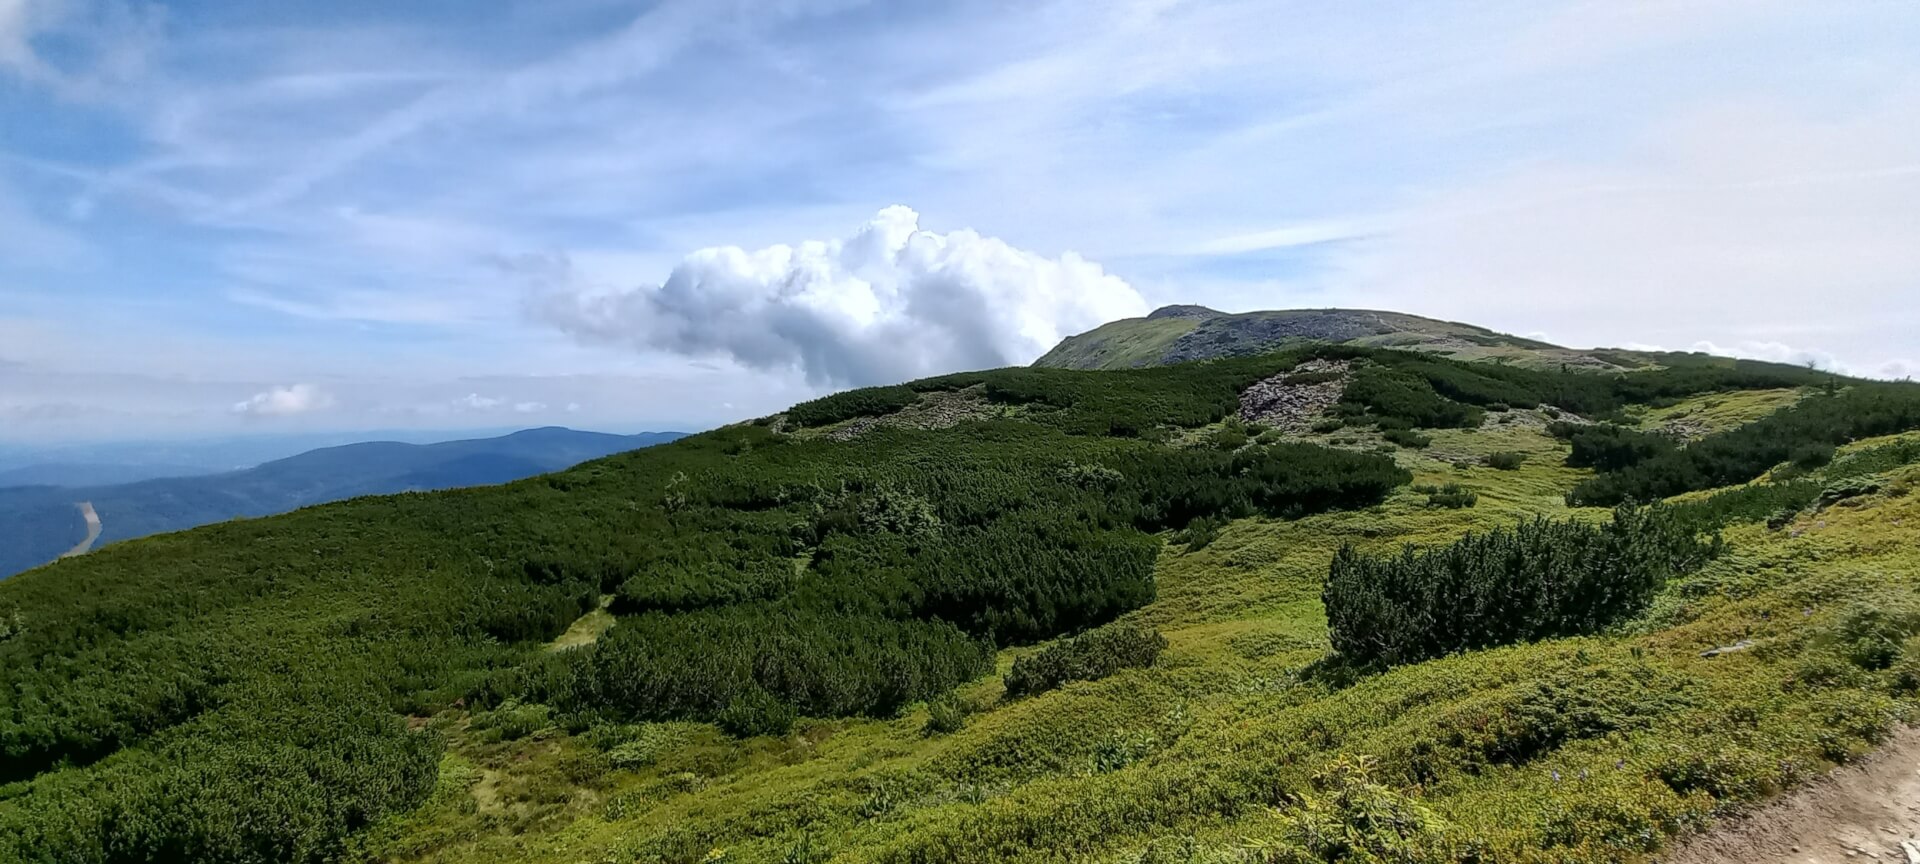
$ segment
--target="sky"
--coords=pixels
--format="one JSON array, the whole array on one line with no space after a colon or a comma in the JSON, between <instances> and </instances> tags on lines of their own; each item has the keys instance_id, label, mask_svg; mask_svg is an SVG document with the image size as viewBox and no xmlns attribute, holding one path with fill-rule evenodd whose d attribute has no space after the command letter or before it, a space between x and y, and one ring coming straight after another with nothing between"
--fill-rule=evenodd
<instances>
[{"instance_id":1,"label":"sky","mask_svg":"<svg viewBox=\"0 0 1920 864\"><path fill-rule=\"evenodd\" d=\"M702 428L771 412L826 391L963 369L1027 363L1064 336L1173 302L1233 310L1341 306L1410 311L1572 345L1697 349L1904 378L1920 363L1920 2L1478 2L661 0L129 2L125 0L0 0L0 441L55 441L332 430L565 425L619 431Z\"/></svg>"}]
</instances>

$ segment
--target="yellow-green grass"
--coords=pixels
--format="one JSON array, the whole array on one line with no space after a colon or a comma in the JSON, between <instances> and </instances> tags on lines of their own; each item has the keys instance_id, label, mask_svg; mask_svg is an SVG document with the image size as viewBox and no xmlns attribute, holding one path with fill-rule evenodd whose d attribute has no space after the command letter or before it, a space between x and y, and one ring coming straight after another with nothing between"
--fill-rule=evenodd
<instances>
[{"instance_id":1,"label":"yellow-green grass","mask_svg":"<svg viewBox=\"0 0 1920 864\"><path fill-rule=\"evenodd\" d=\"M1728 430L1760 419L1799 400L1806 393L1798 387L1708 394L1687 399L1666 407L1645 409L1634 416L1640 428L1647 431L1678 429L1695 436Z\"/></svg>"},{"instance_id":2,"label":"yellow-green grass","mask_svg":"<svg viewBox=\"0 0 1920 864\"><path fill-rule=\"evenodd\" d=\"M616 623L616 619L609 610L614 595L602 595L598 606L576 620L547 646L549 650L559 651L582 646L593 643Z\"/></svg>"},{"instance_id":3,"label":"yellow-green grass","mask_svg":"<svg viewBox=\"0 0 1920 864\"><path fill-rule=\"evenodd\" d=\"M1199 322L1191 317L1127 319L1109 323L1086 333L1068 338L1037 361L1035 365L1085 369L1123 369L1160 363L1171 346L1182 336L1193 330Z\"/></svg>"},{"instance_id":4,"label":"yellow-green grass","mask_svg":"<svg viewBox=\"0 0 1920 864\"><path fill-rule=\"evenodd\" d=\"M897 718L804 722L791 737L732 741L704 724L636 726L571 735L551 728L517 741L494 741L454 711L432 721L451 741L440 792L420 810L373 833L368 858L449 862L808 861L879 862L1231 860L1252 841L1277 837L1316 773L1344 754L1377 757L1376 778L1484 844L1495 861L1631 861L1674 831L1689 830L1860 752L1913 709L1888 678L1836 660L1835 624L1860 602L1883 607L1912 603L1920 566L1920 468L1889 475L1878 493L1805 516L1785 531L1745 525L1728 530L1729 553L1668 589L1647 614L1612 633L1462 654L1342 682L1312 674L1328 645L1319 593L1331 555L1344 542L1375 552L1437 542L1537 515L1567 515L1560 495L1588 473L1561 466L1565 447L1529 424L1493 425L1480 431L1438 432L1430 449L1397 454L1422 483L1459 482L1480 492L1476 508L1435 509L1409 490L1366 512L1234 522L1198 551L1171 543L1159 558L1159 599L1129 616L1162 629L1171 644L1156 667L1006 702L997 675L962 687L958 698L976 711L958 733L928 735L924 707ZM1528 455L1519 470L1498 471L1468 459L1503 449ZM652 760L609 762L609 742L634 741ZM1706 659L1699 652L1745 639L1752 648ZM998 658L1002 673L1022 650Z\"/></svg>"}]
</instances>

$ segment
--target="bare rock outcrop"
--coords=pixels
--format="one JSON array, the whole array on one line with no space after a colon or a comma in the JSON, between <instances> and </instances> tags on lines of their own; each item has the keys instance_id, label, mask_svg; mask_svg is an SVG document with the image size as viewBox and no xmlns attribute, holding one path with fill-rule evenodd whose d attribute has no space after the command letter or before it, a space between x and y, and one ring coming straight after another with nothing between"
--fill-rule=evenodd
<instances>
[{"instance_id":1,"label":"bare rock outcrop","mask_svg":"<svg viewBox=\"0 0 1920 864\"><path fill-rule=\"evenodd\" d=\"M1342 397L1350 376L1350 361L1315 359L1300 364L1293 369L1258 382L1241 394L1239 416L1244 421L1262 423L1289 432L1304 432Z\"/></svg>"}]
</instances>

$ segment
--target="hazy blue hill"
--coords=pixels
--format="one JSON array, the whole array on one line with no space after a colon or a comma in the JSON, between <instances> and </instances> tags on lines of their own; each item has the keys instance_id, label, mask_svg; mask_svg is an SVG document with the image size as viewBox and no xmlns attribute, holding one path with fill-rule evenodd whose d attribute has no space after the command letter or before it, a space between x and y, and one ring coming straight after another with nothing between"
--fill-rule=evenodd
<instances>
[{"instance_id":1,"label":"hazy blue hill","mask_svg":"<svg viewBox=\"0 0 1920 864\"><path fill-rule=\"evenodd\" d=\"M201 475L215 473L214 469L188 464L138 464L63 462L45 462L0 471L0 488L23 486L54 486L77 487L116 485L152 479Z\"/></svg>"},{"instance_id":2,"label":"hazy blue hill","mask_svg":"<svg viewBox=\"0 0 1920 864\"><path fill-rule=\"evenodd\" d=\"M462 486L489 485L507 482L555 470L540 462L522 456L494 453L477 453L460 457L423 469L376 481L379 487L354 494L385 494L397 491L422 491Z\"/></svg>"},{"instance_id":3,"label":"hazy blue hill","mask_svg":"<svg viewBox=\"0 0 1920 864\"><path fill-rule=\"evenodd\" d=\"M379 441L322 448L238 471L84 487L32 486L0 490L0 578L52 560L85 537L86 527L76 504L91 501L102 521L101 544L237 518L262 516L355 496L495 484L566 468L588 460L682 438L675 432L616 435L546 426L498 437L425 444Z\"/></svg>"},{"instance_id":4,"label":"hazy blue hill","mask_svg":"<svg viewBox=\"0 0 1920 864\"><path fill-rule=\"evenodd\" d=\"M80 542L86 534L86 525L77 507L67 500L69 491L45 486L0 487L0 578L48 561Z\"/></svg>"}]
</instances>

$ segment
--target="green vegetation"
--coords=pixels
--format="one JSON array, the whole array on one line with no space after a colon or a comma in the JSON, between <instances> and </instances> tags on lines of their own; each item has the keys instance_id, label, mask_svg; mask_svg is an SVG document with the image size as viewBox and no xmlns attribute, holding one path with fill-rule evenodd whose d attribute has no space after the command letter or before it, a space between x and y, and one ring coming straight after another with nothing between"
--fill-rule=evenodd
<instances>
[{"instance_id":1,"label":"green vegetation","mask_svg":"<svg viewBox=\"0 0 1920 864\"><path fill-rule=\"evenodd\" d=\"M1431 444L1432 438L1409 429L1390 428L1383 431L1382 436L1387 441L1402 447L1413 449L1423 449Z\"/></svg>"},{"instance_id":2,"label":"green vegetation","mask_svg":"<svg viewBox=\"0 0 1920 864\"><path fill-rule=\"evenodd\" d=\"M1823 440L1832 461L1776 470L1793 452L1725 485L1614 517L1566 504L1576 484L1621 473L1566 466L1572 447L1541 429L1542 405L1598 417L1661 401L1680 409L1745 388L1819 387L1832 379L1803 369L1677 357L1664 369L1609 375L1484 366L1351 346L1110 373L1024 368L954 375L817 402L811 409L497 488L359 500L118 545L0 582L0 860L33 862L274 861L504 862L1362 860L1369 856L1595 864L1645 856L1668 837L1864 752L1915 711L1920 520L1914 440ZM1316 356L1352 360L1364 386L1343 415L1385 433L1510 407L1488 421L1420 430L1429 447L1383 454L1301 444L1231 422L1241 390ZM995 410L944 430L856 425L842 441L814 430L962 389ZM1881 386L1847 383L1787 411ZM1850 435L1907 423L1894 413ZM1745 638L1755 650L1702 657Z\"/></svg>"},{"instance_id":3,"label":"green vegetation","mask_svg":"<svg viewBox=\"0 0 1920 864\"><path fill-rule=\"evenodd\" d=\"M865 388L841 392L794 405L786 413L789 420L803 427L822 426L859 417L878 416L892 413L915 403L919 398L919 392L907 385Z\"/></svg>"},{"instance_id":4,"label":"green vegetation","mask_svg":"<svg viewBox=\"0 0 1920 864\"><path fill-rule=\"evenodd\" d=\"M1703 398L1674 401L1661 398L1659 406L1627 411L1642 431L1665 432L1677 437L1694 438L1738 427L1758 420L1799 400L1804 394L1803 390L1792 388L1747 390L1719 393Z\"/></svg>"},{"instance_id":5,"label":"green vegetation","mask_svg":"<svg viewBox=\"0 0 1920 864\"><path fill-rule=\"evenodd\" d=\"M1430 357L1370 354L1354 348L1320 348L1320 356L1363 359L1342 399L1342 412L1378 423L1382 418L1427 428L1469 428L1480 424L1484 410L1547 406L1595 417L1615 416L1628 406L1723 391L1827 385L1837 381L1836 376L1804 368L1751 361L1690 362L1658 369L1622 374L1575 374L1496 364L1470 364Z\"/></svg>"},{"instance_id":6,"label":"green vegetation","mask_svg":"<svg viewBox=\"0 0 1920 864\"><path fill-rule=\"evenodd\" d=\"M1360 664L1396 664L1520 641L1590 633L1641 609L1670 578L1697 569L1717 552L1717 545L1698 542L1692 525L1661 510L1622 508L1602 527L1575 520L1534 519L1512 528L1468 535L1445 548L1421 551L1409 546L1396 556L1366 555L1347 545L1335 556L1323 596L1332 645L1343 660Z\"/></svg>"},{"instance_id":7,"label":"green vegetation","mask_svg":"<svg viewBox=\"0 0 1920 864\"><path fill-rule=\"evenodd\" d=\"M96 548L115 542L233 519L281 513L309 505L367 495L503 483L569 467L591 459L674 440L681 433L646 433L624 436L547 427L497 437L418 445L393 442L371 442L319 449L238 471L158 479L91 488L29 487L0 489L0 579L56 559L80 542L87 532L76 504L92 502L103 524Z\"/></svg>"},{"instance_id":8,"label":"green vegetation","mask_svg":"<svg viewBox=\"0 0 1920 864\"><path fill-rule=\"evenodd\" d=\"M1411 427L1444 428L1469 428L1479 425L1483 412L1480 408L1441 395L1427 378L1406 366L1367 364L1357 369L1342 396L1342 409L1351 420L1378 424L1395 420L1405 426L1387 431L1403 431Z\"/></svg>"},{"instance_id":9,"label":"green vegetation","mask_svg":"<svg viewBox=\"0 0 1920 864\"><path fill-rule=\"evenodd\" d=\"M1518 470L1525 462L1527 454L1511 451L1497 451L1486 455L1483 459L1483 464L1498 470L1509 471Z\"/></svg>"},{"instance_id":10,"label":"green vegetation","mask_svg":"<svg viewBox=\"0 0 1920 864\"><path fill-rule=\"evenodd\" d=\"M1570 443L1572 449L1565 463L1572 467L1589 468L1603 472L1621 471L1653 458L1673 452L1678 446L1674 440L1662 435L1646 433L1613 424L1576 424L1568 422L1555 422L1548 427L1552 433Z\"/></svg>"},{"instance_id":11,"label":"green vegetation","mask_svg":"<svg viewBox=\"0 0 1920 864\"><path fill-rule=\"evenodd\" d=\"M1068 682L1099 680L1123 669L1152 666L1168 642L1158 631L1135 625L1116 623L1104 626L1049 646L1038 652L1020 657L1006 676L1006 690L1009 696L1033 695L1054 689Z\"/></svg>"},{"instance_id":12,"label":"green vegetation","mask_svg":"<svg viewBox=\"0 0 1920 864\"><path fill-rule=\"evenodd\" d=\"M1645 501L1752 480L1780 463L1792 462L1804 469L1824 465L1836 446L1860 439L1902 432L1920 427L1920 389L1907 384L1881 384L1860 382L1836 393L1817 394L1748 425L1711 435L1680 448L1648 453L1630 461L1602 466L1603 474L1574 488L1570 500L1582 505L1608 505L1630 500Z\"/></svg>"},{"instance_id":13,"label":"green vegetation","mask_svg":"<svg viewBox=\"0 0 1920 864\"><path fill-rule=\"evenodd\" d=\"M1174 343L1193 329L1198 322L1190 318L1169 317L1132 319L1111 322L1092 331L1067 339L1036 361L1035 366L1089 370L1122 370L1159 364Z\"/></svg>"},{"instance_id":14,"label":"green vegetation","mask_svg":"<svg viewBox=\"0 0 1920 864\"><path fill-rule=\"evenodd\" d=\"M1478 494L1459 483L1448 483L1443 485L1421 484L1415 486L1414 491L1427 495L1427 506L1440 508L1457 509L1473 507L1478 503Z\"/></svg>"},{"instance_id":15,"label":"green vegetation","mask_svg":"<svg viewBox=\"0 0 1920 864\"><path fill-rule=\"evenodd\" d=\"M737 735L783 734L798 716L888 716L988 672L994 650L1099 624L1153 599L1154 532L1205 519L1289 517L1377 503L1410 476L1383 457L1295 444L1184 451L1108 434L1117 415L1136 428L1212 422L1230 410L1237 381L1256 380L1283 359L1227 367L1149 370L1132 377L1015 369L918 383L926 389L984 385L991 398L1035 407L1036 422L989 421L941 432L878 429L855 445L787 436L749 424L522 484L446 495L370 499L133 543L12 579L4 587L24 626L0 644L9 699L0 709L4 780L26 782L0 809L0 841L71 861L121 861L130 849L172 849L199 861L330 860L352 832L421 801L432 790L433 736L406 731L394 712L432 711L459 700L490 713L496 739L521 738L531 704L571 725L634 720L709 720ZM605 593L620 621L590 643L555 653L536 650L598 607ZM297 794L257 797L234 784L252 772L304 778ZM351 771L323 771L333 750L296 751L297 742L325 740L357 754ZM856 394L812 409L821 418L877 403ZM197 784L221 787L200 795L216 813L175 806Z\"/></svg>"}]
</instances>

